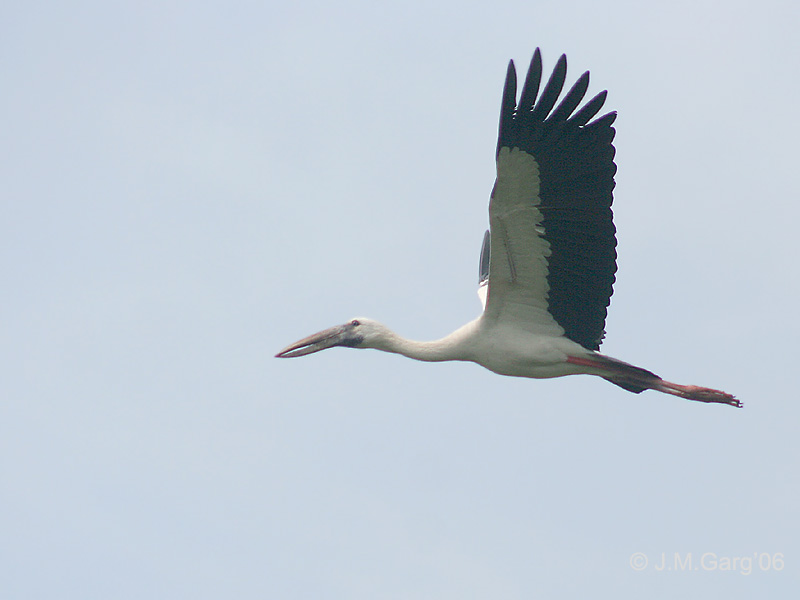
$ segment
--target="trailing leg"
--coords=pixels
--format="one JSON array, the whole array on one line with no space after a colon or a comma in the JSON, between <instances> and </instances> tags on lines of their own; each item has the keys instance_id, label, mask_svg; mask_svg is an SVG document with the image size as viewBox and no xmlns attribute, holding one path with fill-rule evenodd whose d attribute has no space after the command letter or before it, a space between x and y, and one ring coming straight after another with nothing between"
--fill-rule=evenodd
<instances>
[{"instance_id":1,"label":"trailing leg","mask_svg":"<svg viewBox=\"0 0 800 600\"><path fill-rule=\"evenodd\" d=\"M676 384L664 380L650 371L601 354L597 353L590 356L569 356L566 362L591 368L585 372L598 375L630 392L637 393L650 389L680 397L685 399L707 403L719 403L741 408L743 404L732 395L722 391L698 386Z\"/></svg>"}]
</instances>

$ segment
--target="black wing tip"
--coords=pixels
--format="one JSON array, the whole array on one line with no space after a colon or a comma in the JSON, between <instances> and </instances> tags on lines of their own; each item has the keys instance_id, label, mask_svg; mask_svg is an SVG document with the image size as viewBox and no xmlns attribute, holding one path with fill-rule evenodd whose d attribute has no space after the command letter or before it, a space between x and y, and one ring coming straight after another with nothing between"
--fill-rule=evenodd
<instances>
[{"instance_id":1,"label":"black wing tip","mask_svg":"<svg viewBox=\"0 0 800 600\"><path fill-rule=\"evenodd\" d=\"M617 117L617 111L611 111L596 119L587 125L586 124L586 128L593 128L610 127L615 121Z\"/></svg>"},{"instance_id":2,"label":"black wing tip","mask_svg":"<svg viewBox=\"0 0 800 600\"><path fill-rule=\"evenodd\" d=\"M537 47L534 52L531 59L529 66L529 72L536 71L542 72L542 66L543 65L541 52L539 47Z\"/></svg>"},{"instance_id":3,"label":"black wing tip","mask_svg":"<svg viewBox=\"0 0 800 600\"><path fill-rule=\"evenodd\" d=\"M596 95L587 102L568 119L568 123L577 127L583 127L601 110L607 98L608 92L605 90Z\"/></svg>"},{"instance_id":4,"label":"black wing tip","mask_svg":"<svg viewBox=\"0 0 800 600\"><path fill-rule=\"evenodd\" d=\"M513 145L516 134L514 130L528 126L535 122L541 122L551 118L557 101L561 95L566 78L567 68L567 55L563 52L559 57L541 95L538 94L542 71L541 49L537 47L533 54L519 101L516 103L517 75L514 59L508 61L503 97L497 155L501 147ZM588 87L590 79L590 71L586 70L578 77L570 90L555 111L559 120L566 121L569 126L585 127L599 122L603 125L610 125L616 118L616 111L612 111L589 123L605 104L608 94L607 90L601 91L578 109ZM574 97L577 101L573 107L565 101L573 92L577 92Z\"/></svg>"},{"instance_id":5,"label":"black wing tip","mask_svg":"<svg viewBox=\"0 0 800 600\"><path fill-rule=\"evenodd\" d=\"M539 47L536 47L532 55L529 65L529 71L533 66L534 68L537 64L541 65L542 61L541 55L541 51Z\"/></svg>"},{"instance_id":6,"label":"black wing tip","mask_svg":"<svg viewBox=\"0 0 800 600\"><path fill-rule=\"evenodd\" d=\"M563 89L564 84L566 80L567 66L566 54L562 54L558 60L543 90L531 112L525 114L525 121L536 122L544 121L550 113L558 99Z\"/></svg>"},{"instance_id":7,"label":"black wing tip","mask_svg":"<svg viewBox=\"0 0 800 600\"><path fill-rule=\"evenodd\" d=\"M511 123L513 119L516 106L516 94L517 82L515 66L513 60L510 60L507 69L501 105L501 109L498 134L498 141L496 151L496 158L499 154L501 147L507 145L507 141L512 129Z\"/></svg>"},{"instance_id":8,"label":"black wing tip","mask_svg":"<svg viewBox=\"0 0 800 600\"><path fill-rule=\"evenodd\" d=\"M556 81L561 80L561 85L563 88L563 83L566 79L567 69L567 59L566 54L562 54L557 61L552 73L548 82L548 87L551 81Z\"/></svg>"},{"instance_id":9,"label":"black wing tip","mask_svg":"<svg viewBox=\"0 0 800 600\"><path fill-rule=\"evenodd\" d=\"M537 47L531 60L526 74L522 92L516 108L516 114L523 113L532 110L537 98L542 74L542 66L541 53Z\"/></svg>"},{"instance_id":10,"label":"black wing tip","mask_svg":"<svg viewBox=\"0 0 800 600\"><path fill-rule=\"evenodd\" d=\"M516 69L515 64L513 59L512 59L508 61L507 69L506 78L512 77L516 78Z\"/></svg>"}]
</instances>

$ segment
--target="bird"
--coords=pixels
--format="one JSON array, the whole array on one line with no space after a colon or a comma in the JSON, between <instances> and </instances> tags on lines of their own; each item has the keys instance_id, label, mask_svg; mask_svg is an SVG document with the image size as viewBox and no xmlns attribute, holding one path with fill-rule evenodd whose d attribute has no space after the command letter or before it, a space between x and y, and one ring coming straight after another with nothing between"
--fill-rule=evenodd
<instances>
[{"instance_id":1,"label":"bird","mask_svg":"<svg viewBox=\"0 0 800 600\"><path fill-rule=\"evenodd\" d=\"M301 339L278 352L277 358L300 357L334 347L371 348L423 361L472 361L499 375L533 378L550 378L581 374L599 376L631 393L653 390L693 401L743 407L739 399L721 390L668 382L650 371L599 353L616 275L616 230L611 209L615 184L614 111L595 118L605 103L608 91L602 91L581 106L589 86L589 71L583 73L556 106L566 81L567 59L562 53L541 92L542 60L539 47L534 53L518 100L517 77L513 59L508 65L501 104L496 153L497 174L489 202L489 229L485 233L480 254L478 295L483 305L482 315L442 339L416 342L402 337L375 320L360 317Z\"/></svg>"}]
</instances>

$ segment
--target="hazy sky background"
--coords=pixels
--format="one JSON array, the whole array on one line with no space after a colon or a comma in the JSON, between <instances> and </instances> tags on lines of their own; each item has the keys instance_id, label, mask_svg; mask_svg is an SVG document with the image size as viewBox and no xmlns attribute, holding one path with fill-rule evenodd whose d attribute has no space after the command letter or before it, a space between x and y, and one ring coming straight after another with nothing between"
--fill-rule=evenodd
<instances>
[{"instance_id":1,"label":"hazy sky background","mask_svg":"<svg viewBox=\"0 0 800 600\"><path fill-rule=\"evenodd\" d=\"M2 248L0 420L0 598L96 599L189 598L279 599L788 598L800 587L800 399L798 377L798 83L800 4L791 1L604 2L46 2L7 3L0 9ZM538 45L548 70L567 52L570 82L590 68L590 94L609 89L608 110L616 110L618 274L603 350L672 380L722 388L745 400L744 410L693 403L651 392L636 396L590 376L543 381L503 378L470 364L424 364L381 353L338 349L297 360L276 361L274 353L296 339L361 314L379 319L409 338L437 339L478 315L477 264L493 177L497 122L507 60L523 68ZM783 569L721 571L705 553L724 559L783 556ZM658 571L662 554L693 558L691 570ZM648 556L645 570L634 571L629 560L638 551Z\"/></svg>"}]
</instances>

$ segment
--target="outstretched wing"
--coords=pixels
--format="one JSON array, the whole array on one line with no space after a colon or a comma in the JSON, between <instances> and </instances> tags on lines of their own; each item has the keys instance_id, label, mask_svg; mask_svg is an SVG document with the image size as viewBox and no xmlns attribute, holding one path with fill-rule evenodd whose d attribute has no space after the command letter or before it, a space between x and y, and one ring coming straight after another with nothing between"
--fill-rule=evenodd
<instances>
[{"instance_id":1,"label":"outstretched wing","mask_svg":"<svg viewBox=\"0 0 800 600\"><path fill-rule=\"evenodd\" d=\"M516 104L516 74L513 61L509 64L502 103L497 150L497 176L489 209L491 234L488 300L485 309L485 318L501 320L514 327L549 335L564 335L588 349L597 350L604 335L604 325L616 271L616 240L611 208L615 172L613 139L615 131L611 126L617 113L611 112L589 123L605 103L606 91L600 93L573 114L585 96L590 74L585 72L554 109L566 79L566 57L562 55L537 101L542 72L541 54L538 48L533 56L519 102Z\"/></svg>"}]
</instances>

